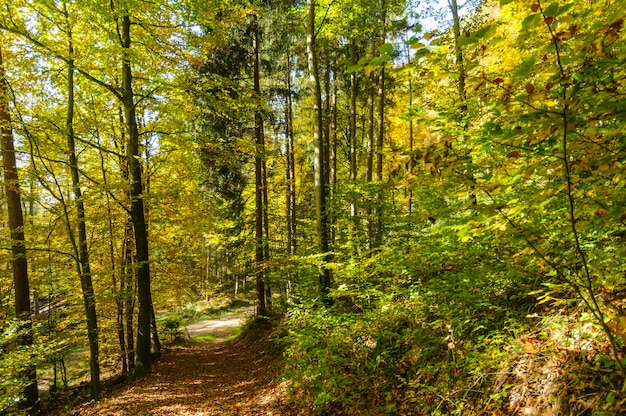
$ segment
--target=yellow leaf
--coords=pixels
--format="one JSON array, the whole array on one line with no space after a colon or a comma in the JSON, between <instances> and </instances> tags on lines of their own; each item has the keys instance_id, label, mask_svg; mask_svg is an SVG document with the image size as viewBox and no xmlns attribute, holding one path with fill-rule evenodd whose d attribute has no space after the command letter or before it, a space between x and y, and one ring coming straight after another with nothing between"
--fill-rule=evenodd
<instances>
[{"instance_id":1,"label":"yellow leaf","mask_svg":"<svg viewBox=\"0 0 626 416\"><path fill-rule=\"evenodd\" d=\"M369 76L374 70L378 68L378 66L376 65L368 65L364 68L364 72L366 76Z\"/></svg>"}]
</instances>

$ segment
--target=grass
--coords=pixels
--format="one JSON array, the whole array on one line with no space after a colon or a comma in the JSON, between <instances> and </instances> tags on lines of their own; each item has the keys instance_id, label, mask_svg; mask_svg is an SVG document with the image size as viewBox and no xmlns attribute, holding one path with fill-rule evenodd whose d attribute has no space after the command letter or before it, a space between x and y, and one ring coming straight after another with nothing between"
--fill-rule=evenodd
<instances>
[{"instance_id":1,"label":"grass","mask_svg":"<svg viewBox=\"0 0 626 416\"><path fill-rule=\"evenodd\" d=\"M192 340L195 342L206 342L213 341L217 338L215 336L208 334L204 334L206 335L201 335L193 338Z\"/></svg>"}]
</instances>

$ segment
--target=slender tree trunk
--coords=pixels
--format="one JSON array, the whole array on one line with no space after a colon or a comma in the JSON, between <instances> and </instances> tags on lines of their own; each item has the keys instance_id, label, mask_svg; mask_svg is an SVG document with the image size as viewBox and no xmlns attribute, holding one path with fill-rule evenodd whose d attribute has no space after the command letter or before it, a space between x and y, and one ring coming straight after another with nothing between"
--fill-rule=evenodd
<instances>
[{"instance_id":1,"label":"slender tree trunk","mask_svg":"<svg viewBox=\"0 0 626 416\"><path fill-rule=\"evenodd\" d=\"M150 283L149 252L145 214L141 162L141 154L139 146L139 135L136 117L135 98L133 90L133 79L130 58L131 36L130 32L131 24L130 17L126 11L122 16L121 35L121 45L123 49L122 72L122 96L128 141L126 147L126 155L128 166L130 182L131 214L136 249L138 316L137 325L138 329L135 370L135 376L141 377L151 373L151 323L152 303Z\"/></svg>"},{"instance_id":2,"label":"slender tree trunk","mask_svg":"<svg viewBox=\"0 0 626 416\"><path fill-rule=\"evenodd\" d=\"M325 151L324 154L324 160L325 184L329 198L331 196L330 179L330 147L331 149L330 142L331 118L330 114L331 108L331 74L330 63L326 62L327 67L324 73L324 89L323 116L322 120L323 126L323 133L322 131Z\"/></svg>"},{"instance_id":3,"label":"slender tree trunk","mask_svg":"<svg viewBox=\"0 0 626 416\"><path fill-rule=\"evenodd\" d=\"M123 270L125 269L120 266L119 285L118 282L118 268L116 267L115 244L113 220L113 216L110 197L108 192L105 192L105 197L107 213L109 241L108 240L111 272L112 289L114 294L116 306L116 317L118 341L122 360L122 375L126 376L129 372L127 357L128 353L126 347L124 325L124 306L125 292L124 288L125 282ZM108 182L104 155L98 134L98 144L100 156L100 167L102 174L102 179L105 186ZM123 117L120 113L120 121L123 122Z\"/></svg>"},{"instance_id":4,"label":"slender tree trunk","mask_svg":"<svg viewBox=\"0 0 626 416\"><path fill-rule=\"evenodd\" d=\"M368 86L368 120L367 143L366 183L370 184L373 180L374 156L374 136L375 114L374 108L375 106L375 92L373 83ZM372 199L370 194L367 203L367 228L368 248L370 252L375 246L374 228L372 214ZM375 45L372 45L372 57L375 50Z\"/></svg>"},{"instance_id":5,"label":"slender tree trunk","mask_svg":"<svg viewBox=\"0 0 626 416\"><path fill-rule=\"evenodd\" d=\"M355 186L357 179L357 81L356 70L350 73L350 107L349 142L349 159L350 171L349 175L351 184ZM353 238L356 238L356 223L357 219L356 202L353 198L350 203L350 215L352 219L352 230ZM351 65L357 65L357 51L356 38L353 38L350 45Z\"/></svg>"},{"instance_id":6,"label":"slender tree trunk","mask_svg":"<svg viewBox=\"0 0 626 416\"><path fill-rule=\"evenodd\" d=\"M16 162L12 124L9 109L9 90L6 78L1 47L0 50L0 141L3 163L4 183L7 205L8 218L11 241L11 261L13 273L15 300L15 316L23 321L28 330L26 335L19 340L20 344L24 346L30 346L33 342L31 323L30 293L24 231L24 222L21 201L18 173ZM25 397L20 407L32 409L34 414L39 401L35 366L31 364L25 368L22 375L25 379L25 386L22 392Z\"/></svg>"},{"instance_id":7,"label":"slender tree trunk","mask_svg":"<svg viewBox=\"0 0 626 416\"><path fill-rule=\"evenodd\" d=\"M330 122L331 132L330 142L329 181L329 188L331 199L335 199L337 180L337 111L337 94L338 90L336 77L337 77L336 71L333 72L331 107L331 118ZM335 203L329 215L330 231L331 231L330 240L331 246L334 247L337 231L337 209Z\"/></svg>"},{"instance_id":8,"label":"slender tree trunk","mask_svg":"<svg viewBox=\"0 0 626 416\"><path fill-rule=\"evenodd\" d=\"M379 106L378 131L376 147L376 157L377 161L376 165L377 173L376 177L380 187L378 191L376 210L376 224L373 245L377 248L382 245L383 237L383 190L382 186L383 176L383 150L385 130L385 66L383 62L380 70L378 92ZM382 32L381 41L384 45L386 38L386 18L385 1L383 0L382 5Z\"/></svg>"},{"instance_id":9,"label":"slender tree trunk","mask_svg":"<svg viewBox=\"0 0 626 416\"><path fill-rule=\"evenodd\" d=\"M285 128L286 150L285 160L286 166L286 206L287 228L287 247L289 255L293 257L296 253L296 193L295 162L293 125L293 108L292 97L291 74L291 66L290 57L288 54L287 59L287 86L285 116ZM286 293L288 303L292 300L291 294L294 280L296 277L289 268L286 286Z\"/></svg>"},{"instance_id":10,"label":"slender tree trunk","mask_svg":"<svg viewBox=\"0 0 626 416\"><path fill-rule=\"evenodd\" d=\"M65 9L66 17L68 21L67 33L68 37L68 79L67 90L68 96L66 125L67 147L74 199L75 208L77 213L78 239L78 249L79 265L78 270L80 278L86 315L90 355L90 372L91 376L90 387L91 398L96 401L99 397L100 388L99 347L97 317L90 265L87 241L85 211L80 182L77 157L76 156L73 122L74 118L74 76L75 72L73 56L74 50L71 28L69 26L69 17Z\"/></svg>"},{"instance_id":11,"label":"slender tree trunk","mask_svg":"<svg viewBox=\"0 0 626 416\"><path fill-rule=\"evenodd\" d=\"M288 58L287 85L286 114L287 168L287 204L288 210L287 214L288 218L288 244L289 254L293 256L296 252L296 188L295 165L294 133L293 130L293 111L291 77L290 70L291 66Z\"/></svg>"},{"instance_id":12,"label":"slender tree trunk","mask_svg":"<svg viewBox=\"0 0 626 416\"><path fill-rule=\"evenodd\" d=\"M121 264L121 271L122 281L119 289L124 291L124 318L126 329L126 348L125 353L127 357L129 372L134 373L135 366L134 317L136 272L132 266L134 262L133 247L133 239L132 222L130 218L127 218L124 235Z\"/></svg>"},{"instance_id":13,"label":"slender tree trunk","mask_svg":"<svg viewBox=\"0 0 626 416\"><path fill-rule=\"evenodd\" d=\"M447 0L453 17L453 28L456 62L456 66L459 73L458 80L458 92L460 104L457 111L456 117L459 121L459 124L463 130L467 130L468 126L467 115L467 95L465 90L466 78L464 58L463 51L460 44L461 33L459 13L457 0ZM476 193L473 185L470 185L470 198L474 207L478 203ZM465 156L470 166L473 162L471 154L468 150ZM467 173L471 183L473 183L473 173L471 171ZM446 150L449 145L446 142Z\"/></svg>"},{"instance_id":14,"label":"slender tree trunk","mask_svg":"<svg viewBox=\"0 0 626 416\"><path fill-rule=\"evenodd\" d=\"M408 170L410 175L412 174L415 168L414 155L413 156L414 144L414 127L413 118L411 117L409 121L409 168ZM413 73L409 72L408 84L409 94L409 108L412 109L413 105L412 74ZM411 186L409 186L408 193L408 213L411 214L413 209L413 191ZM410 53L410 49L407 45L407 56L409 64L412 64Z\"/></svg>"},{"instance_id":15,"label":"slender tree trunk","mask_svg":"<svg viewBox=\"0 0 626 416\"><path fill-rule=\"evenodd\" d=\"M322 299L325 304L333 304L329 294L331 279L330 269L325 265L329 258L329 232L326 200L327 196L324 166L325 156L324 139L322 133L322 105L315 36L315 0L307 0L308 11L307 20L307 41L308 65L310 80L313 90L313 138L315 149L315 158L314 162L315 172L316 206L316 216L318 227L318 234L319 252L323 255L322 262L319 268L319 282Z\"/></svg>"},{"instance_id":16,"label":"slender tree trunk","mask_svg":"<svg viewBox=\"0 0 626 416\"><path fill-rule=\"evenodd\" d=\"M256 186L255 197L255 239L256 243L255 252L255 257L257 273L256 282L257 300L258 306L257 313L262 316L267 315L266 302L264 264L266 260L265 258L264 223L264 208L266 197L266 193L264 193L264 167L265 149L262 114L258 111L255 111L255 139L256 143L255 162L255 182ZM253 46L254 62L254 89L258 99L261 99L260 82L259 59L259 39L257 17L254 16Z\"/></svg>"},{"instance_id":17,"label":"slender tree trunk","mask_svg":"<svg viewBox=\"0 0 626 416\"><path fill-rule=\"evenodd\" d=\"M151 299L150 306L151 338L154 352L156 356L160 356L161 352L161 346L156 319L156 315L154 309L154 304ZM145 182L144 193L150 195L151 161L151 156L150 149L146 148L144 152L145 156L145 169L146 173ZM146 227L146 235L149 240L150 215L149 205L144 206Z\"/></svg>"},{"instance_id":18,"label":"slender tree trunk","mask_svg":"<svg viewBox=\"0 0 626 416\"><path fill-rule=\"evenodd\" d=\"M456 62L457 70L459 71L458 86L459 97L462 104L460 108L464 117L467 108L466 105L465 78L464 61L463 52L460 43L461 34L460 27L460 21L457 0L447 0L453 16L453 28Z\"/></svg>"}]
</instances>

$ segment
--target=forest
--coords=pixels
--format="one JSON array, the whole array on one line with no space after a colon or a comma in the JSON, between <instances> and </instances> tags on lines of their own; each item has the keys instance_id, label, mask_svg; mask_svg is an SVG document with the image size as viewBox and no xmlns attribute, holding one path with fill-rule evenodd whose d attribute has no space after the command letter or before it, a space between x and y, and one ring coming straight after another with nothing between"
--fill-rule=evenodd
<instances>
[{"instance_id":1,"label":"forest","mask_svg":"<svg viewBox=\"0 0 626 416\"><path fill-rule=\"evenodd\" d=\"M253 304L256 316L246 326L272 326L271 337L254 340L272 346L288 409L272 415L618 415L626 410L626 49L624 0L256 0L3 0L0 9L0 125L2 158L0 222L0 415L62 414L81 402L106 399L106 381L121 376L126 384L149 379L189 322Z\"/></svg>"}]
</instances>

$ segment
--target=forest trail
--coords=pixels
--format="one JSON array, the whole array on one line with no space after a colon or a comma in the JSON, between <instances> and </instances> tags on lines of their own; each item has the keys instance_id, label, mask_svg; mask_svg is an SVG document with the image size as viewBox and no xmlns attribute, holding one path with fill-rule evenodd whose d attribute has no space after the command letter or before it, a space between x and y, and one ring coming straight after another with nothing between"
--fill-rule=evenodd
<instances>
[{"instance_id":1,"label":"forest trail","mask_svg":"<svg viewBox=\"0 0 626 416\"><path fill-rule=\"evenodd\" d=\"M190 324L185 327L186 335L189 338L193 338L204 335L210 335L215 337L217 341L227 338L235 333L246 317L255 313L255 306L250 306L236 313L225 315L215 319L205 320Z\"/></svg>"},{"instance_id":2,"label":"forest trail","mask_svg":"<svg viewBox=\"0 0 626 416\"><path fill-rule=\"evenodd\" d=\"M166 415L202 416L209 415L274 415L289 414L284 400L286 384L277 382L279 367L280 355L268 340L273 332L270 323L262 322L255 325L239 339L224 342L214 341L193 343L171 347L154 365L152 375L108 393L100 402L85 404L70 411L68 415L78 416L105 415L111 416ZM227 316L196 325L189 333L219 335L232 333L233 325L239 325L246 311Z\"/></svg>"}]
</instances>

